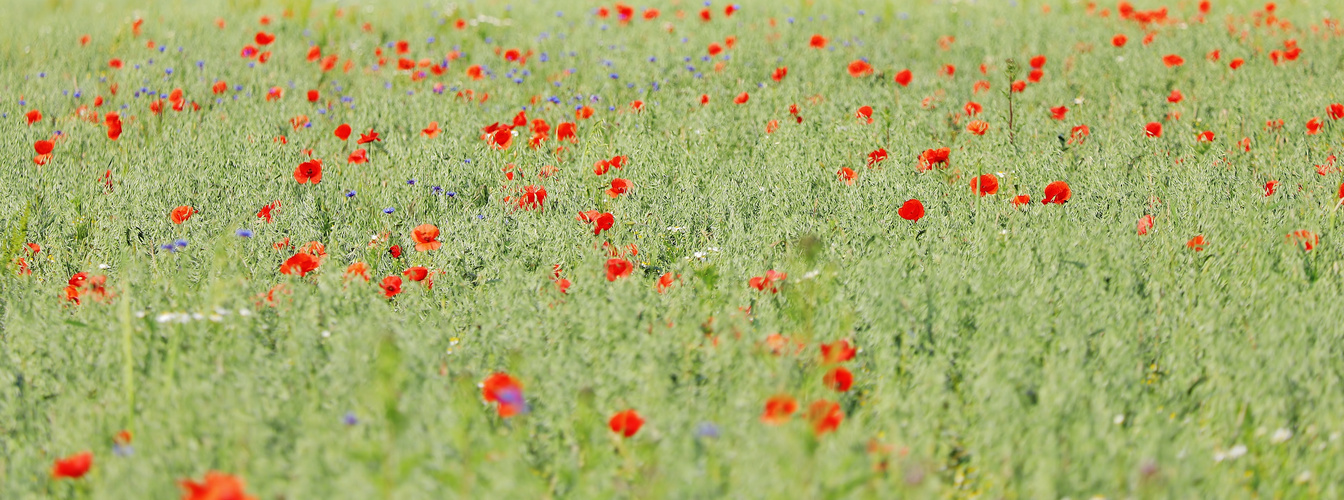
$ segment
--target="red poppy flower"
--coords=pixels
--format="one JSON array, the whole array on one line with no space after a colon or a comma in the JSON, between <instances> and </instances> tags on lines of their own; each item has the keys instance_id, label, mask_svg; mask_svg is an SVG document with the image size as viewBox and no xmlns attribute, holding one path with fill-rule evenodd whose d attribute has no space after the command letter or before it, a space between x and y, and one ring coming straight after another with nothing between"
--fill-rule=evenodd
<instances>
[{"instance_id":1,"label":"red poppy flower","mask_svg":"<svg viewBox=\"0 0 1344 500\"><path fill-rule=\"evenodd\" d=\"M563 141L567 140L577 143L576 132L576 123L562 122L556 127L556 141Z\"/></svg>"},{"instance_id":2,"label":"red poppy flower","mask_svg":"<svg viewBox=\"0 0 1344 500\"><path fill-rule=\"evenodd\" d=\"M380 284L380 288L385 296L386 297L391 298L402 292L402 278L395 276L386 276Z\"/></svg>"},{"instance_id":3,"label":"red poppy flower","mask_svg":"<svg viewBox=\"0 0 1344 500\"><path fill-rule=\"evenodd\" d=\"M186 491L182 500L256 500L256 497L246 494L243 482L239 479L231 475L210 471L205 474L203 481L196 482L189 479L180 481L180 486Z\"/></svg>"},{"instance_id":4,"label":"red poppy flower","mask_svg":"<svg viewBox=\"0 0 1344 500\"><path fill-rule=\"evenodd\" d=\"M815 434L819 436L829 432L835 431L843 420L844 416L839 404L831 401L819 400L810 405L808 411L808 419L811 423Z\"/></svg>"},{"instance_id":5,"label":"red poppy flower","mask_svg":"<svg viewBox=\"0 0 1344 500\"><path fill-rule=\"evenodd\" d=\"M320 264L319 258L305 252L299 252L288 259L282 264L279 270L281 274L304 276L308 273L316 270Z\"/></svg>"},{"instance_id":6,"label":"red poppy flower","mask_svg":"<svg viewBox=\"0 0 1344 500\"><path fill-rule=\"evenodd\" d=\"M771 293L777 293L778 289L775 283L781 283L787 279L787 274L782 272L778 272L772 269L766 272L764 276L750 278L748 283L749 287L754 288L759 291L768 291Z\"/></svg>"},{"instance_id":7,"label":"red poppy flower","mask_svg":"<svg viewBox=\"0 0 1344 500\"><path fill-rule=\"evenodd\" d=\"M348 266L344 274L345 278L353 278L357 277L361 278L365 281L369 281L369 277L367 273L369 267L365 263L357 261Z\"/></svg>"},{"instance_id":8,"label":"red poppy flower","mask_svg":"<svg viewBox=\"0 0 1344 500\"><path fill-rule=\"evenodd\" d=\"M867 166L872 167L884 161L888 158L888 152L884 148L880 148L869 153L868 157Z\"/></svg>"},{"instance_id":9,"label":"red poppy flower","mask_svg":"<svg viewBox=\"0 0 1344 500\"><path fill-rule=\"evenodd\" d=\"M1138 220L1136 227L1137 234L1141 236L1147 235L1154 225L1154 217L1150 214L1146 214Z\"/></svg>"},{"instance_id":10,"label":"red poppy flower","mask_svg":"<svg viewBox=\"0 0 1344 500\"><path fill-rule=\"evenodd\" d=\"M772 72L771 77L773 81L780 82L784 79L788 72L788 67L778 67Z\"/></svg>"},{"instance_id":11,"label":"red poppy flower","mask_svg":"<svg viewBox=\"0 0 1344 500\"><path fill-rule=\"evenodd\" d=\"M1183 94L1177 89L1173 89L1167 98L1168 103L1180 103L1183 99Z\"/></svg>"},{"instance_id":12,"label":"red poppy flower","mask_svg":"<svg viewBox=\"0 0 1344 500\"><path fill-rule=\"evenodd\" d=\"M1184 63L1184 59L1178 55L1174 54L1170 54L1163 57L1163 64L1170 68L1179 66Z\"/></svg>"},{"instance_id":13,"label":"red poppy flower","mask_svg":"<svg viewBox=\"0 0 1344 500\"><path fill-rule=\"evenodd\" d=\"M1196 235L1187 242L1186 245L1189 248L1197 252L1205 249L1206 243L1206 238L1202 235Z\"/></svg>"},{"instance_id":14,"label":"red poppy flower","mask_svg":"<svg viewBox=\"0 0 1344 500\"><path fill-rule=\"evenodd\" d=\"M403 271L402 275L411 281L415 282L419 282L423 280L428 276L429 270L422 266L414 266Z\"/></svg>"},{"instance_id":15,"label":"red poppy flower","mask_svg":"<svg viewBox=\"0 0 1344 500\"><path fill-rule=\"evenodd\" d=\"M412 234L416 243L415 250L422 252L436 250L440 248L442 243L436 240L441 232L437 227L431 224L421 224L413 229Z\"/></svg>"},{"instance_id":16,"label":"red poppy flower","mask_svg":"<svg viewBox=\"0 0 1344 500\"><path fill-rule=\"evenodd\" d=\"M56 460L51 470L51 476L55 479L78 479L84 476L92 466L93 458L93 454L87 450L67 457Z\"/></svg>"},{"instance_id":17,"label":"red poppy flower","mask_svg":"<svg viewBox=\"0 0 1344 500\"><path fill-rule=\"evenodd\" d=\"M542 209L547 192L543 186L529 185L524 187L524 191L518 198L518 207L522 209Z\"/></svg>"},{"instance_id":18,"label":"red poppy flower","mask_svg":"<svg viewBox=\"0 0 1344 500\"><path fill-rule=\"evenodd\" d=\"M1306 123L1307 135L1314 135L1319 134L1323 126L1323 121L1318 117L1314 117Z\"/></svg>"},{"instance_id":19,"label":"red poppy flower","mask_svg":"<svg viewBox=\"0 0 1344 500\"><path fill-rule=\"evenodd\" d=\"M1208 143L1212 142L1215 137L1214 133L1211 131L1205 131L1197 135L1197 142Z\"/></svg>"},{"instance_id":20,"label":"red poppy flower","mask_svg":"<svg viewBox=\"0 0 1344 500\"><path fill-rule=\"evenodd\" d=\"M32 124L41 120L42 116L41 112L35 109L27 112L25 115L28 125L31 126Z\"/></svg>"},{"instance_id":21,"label":"red poppy flower","mask_svg":"<svg viewBox=\"0 0 1344 500\"><path fill-rule=\"evenodd\" d=\"M1033 83L1039 83L1043 79L1044 73L1041 69L1034 69L1029 72L1028 77L1028 82Z\"/></svg>"},{"instance_id":22,"label":"red poppy flower","mask_svg":"<svg viewBox=\"0 0 1344 500\"><path fill-rule=\"evenodd\" d=\"M257 214L257 218L261 218L265 219L267 223L271 223L272 221L273 210L278 209L281 205L281 201L277 200L262 207Z\"/></svg>"},{"instance_id":23,"label":"red poppy flower","mask_svg":"<svg viewBox=\"0 0 1344 500\"><path fill-rule=\"evenodd\" d=\"M360 134L360 136L357 141L357 145L362 145L367 143L376 142L381 142L381 140L378 133L371 128L367 133Z\"/></svg>"},{"instance_id":24,"label":"red poppy flower","mask_svg":"<svg viewBox=\"0 0 1344 500\"><path fill-rule=\"evenodd\" d=\"M839 179L848 185L853 185L854 181L857 177L857 173L849 167L842 167L837 173Z\"/></svg>"},{"instance_id":25,"label":"red poppy flower","mask_svg":"<svg viewBox=\"0 0 1344 500\"><path fill-rule=\"evenodd\" d=\"M766 402L761 418L763 422L773 425L779 425L787 422L790 418L798 409L798 403L793 397L783 394L770 397Z\"/></svg>"},{"instance_id":26,"label":"red poppy flower","mask_svg":"<svg viewBox=\"0 0 1344 500\"><path fill-rule=\"evenodd\" d=\"M1121 34L1117 34L1112 38L1111 42L1114 47L1122 47L1126 45L1128 41L1128 39L1125 35Z\"/></svg>"},{"instance_id":27,"label":"red poppy flower","mask_svg":"<svg viewBox=\"0 0 1344 500\"><path fill-rule=\"evenodd\" d=\"M575 112L576 120L581 120L590 118L594 112L593 108L586 106L582 106Z\"/></svg>"},{"instance_id":28,"label":"red poppy flower","mask_svg":"<svg viewBox=\"0 0 1344 500\"><path fill-rule=\"evenodd\" d=\"M845 339L841 339L834 342L821 344L820 347L823 362L829 364L841 363L852 360L856 355L857 349L852 346L849 341Z\"/></svg>"},{"instance_id":29,"label":"red poppy flower","mask_svg":"<svg viewBox=\"0 0 1344 500\"><path fill-rule=\"evenodd\" d=\"M1064 120L1065 116L1068 111L1068 108L1064 106L1060 106L1058 107L1050 108L1051 113L1053 119L1058 120Z\"/></svg>"},{"instance_id":30,"label":"red poppy flower","mask_svg":"<svg viewBox=\"0 0 1344 500\"><path fill-rule=\"evenodd\" d=\"M739 105L744 104L748 101L750 96L747 92L743 92L734 98L734 103Z\"/></svg>"},{"instance_id":31,"label":"red poppy flower","mask_svg":"<svg viewBox=\"0 0 1344 500\"><path fill-rule=\"evenodd\" d=\"M1011 91L1014 93L1020 93L1024 91L1026 87L1026 82L1020 80L1014 81L1011 85Z\"/></svg>"},{"instance_id":32,"label":"red poppy flower","mask_svg":"<svg viewBox=\"0 0 1344 500\"><path fill-rule=\"evenodd\" d=\"M1145 136L1150 137L1161 137L1162 133L1162 124L1158 122L1150 122L1145 125Z\"/></svg>"},{"instance_id":33,"label":"red poppy flower","mask_svg":"<svg viewBox=\"0 0 1344 500\"><path fill-rule=\"evenodd\" d=\"M945 64L941 71L944 75L952 78L955 74L956 69L954 65L950 64Z\"/></svg>"},{"instance_id":34,"label":"red poppy flower","mask_svg":"<svg viewBox=\"0 0 1344 500\"><path fill-rule=\"evenodd\" d=\"M1071 191L1067 183L1060 181L1056 181L1047 185L1044 191L1045 195L1041 202L1045 204L1053 203L1057 204L1062 204L1068 201L1071 196Z\"/></svg>"},{"instance_id":35,"label":"red poppy flower","mask_svg":"<svg viewBox=\"0 0 1344 500\"><path fill-rule=\"evenodd\" d=\"M894 82L904 87L909 85L912 80L912 72L908 69L903 69L895 74L894 78Z\"/></svg>"},{"instance_id":36,"label":"red poppy flower","mask_svg":"<svg viewBox=\"0 0 1344 500\"><path fill-rule=\"evenodd\" d=\"M1038 55L1033 57L1029 61L1029 63L1032 68L1038 69L1043 68L1046 62L1046 57L1042 55Z\"/></svg>"},{"instance_id":37,"label":"red poppy flower","mask_svg":"<svg viewBox=\"0 0 1344 500\"><path fill-rule=\"evenodd\" d=\"M299 164L296 168L293 175L296 181L300 184L309 183L316 184L320 183L322 176L322 163L320 159L310 159Z\"/></svg>"},{"instance_id":38,"label":"red poppy flower","mask_svg":"<svg viewBox=\"0 0 1344 500\"><path fill-rule=\"evenodd\" d=\"M656 288L659 293L663 293L672 286L679 275L675 275L671 272L667 272L660 276L655 285Z\"/></svg>"},{"instance_id":39,"label":"red poppy flower","mask_svg":"<svg viewBox=\"0 0 1344 500\"><path fill-rule=\"evenodd\" d=\"M980 104L973 101L968 101L965 105L963 109L967 116L975 116L979 114L983 111L983 106Z\"/></svg>"},{"instance_id":40,"label":"red poppy flower","mask_svg":"<svg viewBox=\"0 0 1344 500\"><path fill-rule=\"evenodd\" d=\"M828 43L828 39L819 34L815 34L810 37L809 44L811 48L821 49L826 47Z\"/></svg>"},{"instance_id":41,"label":"red poppy flower","mask_svg":"<svg viewBox=\"0 0 1344 500\"><path fill-rule=\"evenodd\" d=\"M486 378L481 384L482 396L487 402L497 404L497 410L500 417L507 418L522 413L526 406L522 396L522 386L516 379L506 373L498 372Z\"/></svg>"},{"instance_id":42,"label":"red poppy flower","mask_svg":"<svg viewBox=\"0 0 1344 500\"><path fill-rule=\"evenodd\" d=\"M1306 230L1297 230L1288 234L1286 238L1289 243L1298 245L1304 251L1312 251L1319 241L1318 236L1313 232Z\"/></svg>"},{"instance_id":43,"label":"red poppy flower","mask_svg":"<svg viewBox=\"0 0 1344 500\"><path fill-rule=\"evenodd\" d=\"M903 219L916 222L925 215L925 210L923 205L918 199L910 199L903 204L898 211L898 215Z\"/></svg>"},{"instance_id":44,"label":"red poppy flower","mask_svg":"<svg viewBox=\"0 0 1344 500\"><path fill-rule=\"evenodd\" d=\"M853 375L849 370L844 367L835 367L824 375L823 382L827 387L839 392L846 392L851 388L853 381Z\"/></svg>"},{"instance_id":45,"label":"red poppy flower","mask_svg":"<svg viewBox=\"0 0 1344 500\"><path fill-rule=\"evenodd\" d=\"M864 105L857 109L855 114L856 118L869 124L873 121L871 117L873 113L872 106Z\"/></svg>"},{"instance_id":46,"label":"red poppy flower","mask_svg":"<svg viewBox=\"0 0 1344 500\"><path fill-rule=\"evenodd\" d=\"M613 178L611 182L611 187L606 191L610 198L615 198L629 191L633 187L633 183L627 179L619 178Z\"/></svg>"},{"instance_id":47,"label":"red poppy flower","mask_svg":"<svg viewBox=\"0 0 1344 500\"><path fill-rule=\"evenodd\" d=\"M54 149L54 142L50 140L39 140L34 143L34 151L40 156L50 155Z\"/></svg>"},{"instance_id":48,"label":"red poppy flower","mask_svg":"<svg viewBox=\"0 0 1344 500\"><path fill-rule=\"evenodd\" d=\"M1327 106L1327 115L1333 120L1338 120L1344 117L1344 104L1335 103Z\"/></svg>"},{"instance_id":49,"label":"red poppy flower","mask_svg":"<svg viewBox=\"0 0 1344 500\"><path fill-rule=\"evenodd\" d=\"M943 148L926 150L919 156L918 169L922 171L930 170L936 165L940 165L943 167L947 167L949 163L950 153L950 148L945 147Z\"/></svg>"},{"instance_id":50,"label":"red poppy flower","mask_svg":"<svg viewBox=\"0 0 1344 500\"><path fill-rule=\"evenodd\" d=\"M855 60L850 63L847 68L849 75L853 77L864 77L873 74L873 67L868 62L861 60Z\"/></svg>"},{"instance_id":51,"label":"red poppy flower","mask_svg":"<svg viewBox=\"0 0 1344 500\"><path fill-rule=\"evenodd\" d=\"M1280 183L1276 180L1272 180L1267 182L1264 187L1265 197L1271 197L1275 192L1277 187Z\"/></svg>"},{"instance_id":52,"label":"red poppy flower","mask_svg":"<svg viewBox=\"0 0 1344 500\"><path fill-rule=\"evenodd\" d=\"M972 179L970 184L971 188L981 196L991 195L996 194L999 188L999 183L995 174L984 174Z\"/></svg>"},{"instance_id":53,"label":"red poppy flower","mask_svg":"<svg viewBox=\"0 0 1344 500\"><path fill-rule=\"evenodd\" d=\"M619 278L630 276L634 270L634 266L630 261L620 258L610 258L606 264L606 277L608 281L614 281Z\"/></svg>"},{"instance_id":54,"label":"red poppy flower","mask_svg":"<svg viewBox=\"0 0 1344 500\"><path fill-rule=\"evenodd\" d=\"M352 164L362 164L368 162L369 160L367 152L365 149L361 148L356 150L349 155L347 161Z\"/></svg>"},{"instance_id":55,"label":"red poppy flower","mask_svg":"<svg viewBox=\"0 0 1344 500\"><path fill-rule=\"evenodd\" d=\"M341 140L343 141L347 141L352 132L351 126L347 124L340 124L334 131L334 135Z\"/></svg>"},{"instance_id":56,"label":"red poppy flower","mask_svg":"<svg viewBox=\"0 0 1344 500\"><path fill-rule=\"evenodd\" d=\"M1012 206L1021 206L1028 205L1031 201L1029 195L1017 195L1011 201Z\"/></svg>"},{"instance_id":57,"label":"red poppy flower","mask_svg":"<svg viewBox=\"0 0 1344 500\"><path fill-rule=\"evenodd\" d=\"M427 128L422 129L421 133L423 137L430 138L434 138L438 136L441 130L437 121L432 121Z\"/></svg>"},{"instance_id":58,"label":"red poppy flower","mask_svg":"<svg viewBox=\"0 0 1344 500\"><path fill-rule=\"evenodd\" d=\"M966 130L970 133L978 136L982 136L987 132L989 125L987 122L980 120L974 120L969 122Z\"/></svg>"},{"instance_id":59,"label":"red poppy flower","mask_svg":"<svg viewBox=\"0 0 1344 500\"><path fill-rule=\"evenodd\" d=\"M196 212L193 207L184 205L177 207L171 211L170 216L171 221L175 224L181 224L187 221Z\"/></svg>"},{"instance_id":60,"label":"red poppy flower","mask_svg":"<svg viewBox=\"0 0 1344 500\"><path fill-rule=\"evenodd\" d=\"M711 42L708 46L707 51L708 55L712 57L721 54L723 50L722 46L716 42Z\"/></svg>"},{"instance_id":61,"label":"red poppy flower","mask_svg":"<svg viewBox=\"0 0 1344 500\"><path fill-rule=\"evenodd\" d=\"M401 258L403 252L399 245L391 245L388 250L390 255L394 258Z\"/></svg>"},{"instance_id":62,"label":"red poppy flower","mask_svg":"<svg viewBox=\"0 0 1344 500\"><path fill-rule=\"evenodd\" d=\"M275 35L263 32L257 32L253 40L259 45L263 46L268 45L274 41Z\"/></svg>"},{"instance_id":63,"label":"red poppy flower","mask_svg":"<svg viewBox=\"0 0 1344 500\"><path fill-rule=\"evenodd\" d=\"M643 418L633 409L628 409L617 413L610 418L608 422L608 426L612 432L627 438L634 436L640 429L645 422Z\"/></svg>"}]
</instances>

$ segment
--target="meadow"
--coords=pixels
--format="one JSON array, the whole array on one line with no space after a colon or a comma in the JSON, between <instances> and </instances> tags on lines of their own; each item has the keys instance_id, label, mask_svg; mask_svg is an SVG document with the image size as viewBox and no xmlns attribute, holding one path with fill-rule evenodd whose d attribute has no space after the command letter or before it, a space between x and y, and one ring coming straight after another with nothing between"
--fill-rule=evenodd
<instances>
[{"instance_id":1,"label":"meadow","mask_svg":"<svg viewBox=\"0 0 1344 500\"><path fill-rule=\"evenodd\" d=\"M2 499L618 498L1338 498L1344 495L1344 247L1341 243L1344 35L1330 1L966 1L658 1L628 5L587 1L12 1L0 39L0 480Z\"/></svg>"}]
</instances>

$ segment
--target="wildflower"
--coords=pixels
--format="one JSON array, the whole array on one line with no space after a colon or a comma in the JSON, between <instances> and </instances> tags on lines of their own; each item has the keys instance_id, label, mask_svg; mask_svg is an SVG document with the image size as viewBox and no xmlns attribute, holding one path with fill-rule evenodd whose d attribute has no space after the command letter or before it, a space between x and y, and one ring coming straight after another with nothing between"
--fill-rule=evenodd
<instances>
[{"instance_id":1,"label":"wildflower","mask_svg":"<svg viewBox=\"0 0 1344 500\"><path fill-rule=\"evenodd\" d=\"M617 413L610 418L608 422L608 426L612 432L627 438L634 436L640 429L645 422L643 418L633 409L628 409Z\"/></svg>"},{"instance_id":2,"label":"wildflower","mask_svg":"<svg viewBox=\"0 0 1344 500\"><path fill-rule=\"evenodd\" d=\"M386 276L380 284L380 288L386 297L391 298L402 292L402 278L395 276Z\"/></svg>"},{"instance_id":3,"label":"wildflower","mask_svg":"<svg viewBox=\"0 0 1344 500\"><path fill-rule=\"evenodd\" d=\"M823 379L824 384L828 387L838 392L846 392L851 388L853 381L853 374L847 369L843 367L835 367L826 373Z\"/></svg>"},{"instance_id":4,"label":"wildflower","mask_svg":"<svg viewBox=\"0 0 1344 500\"><path fill-rule=\"evenodd\" d=\"M818 400L810 405L808 411L808 419L812 424L814 433L819 436L829 432L835 431L843 420L844 416L838 403L825 400Z\"/></svg>"},{"instance_id":5,"label":"wildflower","mask_svg":"<svg viewBox=\"0 0 1344 500\"><path fill-rule=\"evenodd\" d=\"M1062 204L1068 201L1071 196L1071 191L1067 183L1060 181L1056 181L1047 185L1044 191L1045 195L1041 202L1045 204L1053 203L1057 204Z\"/></svg>"},{"instance_id":6,"label":"wildflower","mask_svg":"<svg viewBox=\"0 0 1344 500\"><path fill-rule=\"evenodd\" d=\"M300 252L292 256L282 264L279 270L280 274L297 275L302 277L318 268L320 264L320 260L316 257L306 252Z\"/></svg>"},{"instance_id":7,"label":"wildflower","mask_svg":"<svg viewBox=\"0 0 1344 500\"><path fill-rule=\"evenodd\" d=\"M841 181L848 185L853 185L854 181L857 177L857 173L849 167L842 167L837 173L837 174Z\"/></svg>"},{"instance_id":8,"label":"wildflower","mask_svg":"<svg viewBox=\"0 0 1344 500\"><path fill-rule=\"evenodd\" d=\"M910 199L903 204L898 211L898 215L905 220L916 222L925 215L925 209L922 203L916 199Z\"/></svg>"},{"instance_id":9,"label":"wildflower","mask_svg":"<svg viewBox=\"0 0 1344 500\"><path fill-rule=\"evenodd\" d=\"M1308 230L1297 230L1288 234L1286 238L1290 244L1295 244L1304 251L1312 251L1319 242L1318 235Z\"/></svg>"},{"instance_id":10,"label":"wildflower","mask_svg":"<svg viewBox=\"0 0 1344 500\"><path fill-rule=\"evenodd\" d=\"M67 457L56 460L51 470L51 475L53 479L78 479L84 476L92 466L93 460L93 452L85 451Z\"/></svg>"},{"instance_id":11,"label":"wildflower","mask_svg":"<svg viewBox=\"0 0 1344 500\"><path fill-rule=\"evenodd\" d=\"M608 281L614 281L617 279L629 276L632 274L634 267L630 261L620 258L610 258L606 264L606 277Z\"/></svg>"},{"instance_id":12,"label":"wildflower","mask_svg":"<svg viewBox=\"0 0 1344 500\"><path fill-rule=\"evenodd\" d=\"M344 274L345 278L354 278L356 277L361 278L365 281L371 280L367 273L369 267L365 263L357 261L348 266Z\"/></svg>"},{"instance_id":13,"label":"wildflower","mask_svg":"<svg viewBox=\"0 0 1344 500\"><path fill-rule=\"evenodd\" d=\"M307 183L316 184L320 183L322 176L322 163L320 159L310 159L299 164L294 171L293 175L298 184L302 184Z\"/></svg>"},{"instance_id":14,"label":"wildflower","mask_svg":"<svg viewBox=\"0 0 1344 500\"><path fill-rule=\"evenodd\" d=\"M606 191L611 198L615 198L622 194L623 194L633 187L633 183L627 179L619 178L613 178L611 182L611 188Z\"/></svg>"},{"instance_id":15,"label":"wildflower","mask_svg":"<svg viewBox=\"0 0 1344 500\"><path fill-rule=\"evenodd\" d=\"M752 277L748 283L749 287L753 288L759 291L768 291L771 293L777 293L778 291L776 284L784 282L787 278L787 274L782 272L778 272L772 269L766 272L764 276Z\"/></svg>"},{"instance_id":16,"label":"wildflower","mask_svg":"<svg viewBox=\"0 0 1344 500\"><path fill-rule=\"evenodd\" d=\"M1187 242L1186 245L1188 248L1193 250L1197 252L1204 250L1206 246L1206 238L1202 235L1196 235Z\"/></svg>"},{"instance_id":17,"label":"wildflower","mask_svg":"<svg viewBox=\"0 0 1344 500\"><path fill-rule=\"evenodd\" d=\"M894 82L904 87L908 86L912 80L912 72L908 69L903 69L895 74L894 78Z\"/></svg>"},{"instance_id":18,"label":"wildflower","mask_svg":"<svg viewBox=\"0 0 1344 500\"><path fill-rule=\"evenodd\" d=\"M1307 135L1314 135L1319 134L1323 126L1322 120L1318 117L1314 117L1306 123Z\"/></svg>"},{"instance_id":19,"label":"wildflower","mask_svg":"<svg viewBox=\"0 0 1344 500\"><path fill-rule=\"evenodd\" d=\"M1161 137L1162 133L1162 124L1158 122L1150 122L1144 126L1145 136L1150 137Z\"/></svg>"},{"instance_id":20,"label":"wildflower","mask_svg":"<svg viewBox=\"0 0 1344 500\"><path fill-rule=\"evenodd\" d=\"M213 471L206 473L202 481L198 482L189 479L180 481L180 486L186 491L182 500L256 500L256 497L246 494L243 482L235 476Z\"/></svg>"},{"instance_id":21,"label":"wildflower","mask_svg":"<svg viewBox=\"0 0 1344 500\"><path fill-rule=\"evenodd\" d=\"M857 350L852 346L848 340L842 339L835 342L825 344L821 344L822 362L829 364L841 363L851 360L855 357Z\"/></svg>"},{"instance_id":22,"label":"wildflower","mask_svg":"<svg viewBox=\"0 0 1344 500\"><path fill-rule=\"evenodd\" d=\"M868 62L861 60L855 60L848 64L847 70L850 76L858 78L868 76L873 74L873 67Z\"/></svg>"},{"instance_id":23,"label":"wildflower","mask_svg":"<svg viewBox=\"0 0 1344 500\"><path fill-rule=\"evenodd\" d=\"M497 404L497 411L500 417L507 418L526 412L527 407L522 394L522 386L516 379L506 373L496 372L485 379L481 385L483 398L488 402Z\"/></svg>"},{"instance_id":24,"label":"wildflower","mask_svg":"<svg viewBox=\"0 0 1344 500\"><path fill-rule=\"evenodd\" d=\"M334 131L334 135L342 141L347 141L352 132L352 129L350 125L346 124L340 124Z\"/></svg>"},{"instance_id":25,"label":"wildflower","mask_svg":"<svg viewBox=\"0 0 1344 500\"><path fill-rule=\"evenodd\" d=\"M968 132L978 136L984 135L987 131L989 126L987 122L980 120L974 120L969 122L966 129Z\"/></svg>"},{"instance_id":26,"label":"wildflower","mask_svg":"<svg viewBox=\"0 0 1344 500\"><path fill-rule=\"evenodd\" d=\"M184 205L176 208L171 211L170 216L171 221L175 224L182 224L188 220L196 212L193 207Z\"/></svg>"},{"instance_id":27,"label":"wildflower","mask_svg":"<svg viewBox=\"0 0 1344 500\"><path fill-rule=\"evenodd\" d=\"M431 224L423 224L414 228L412 232L413 237L416 242L415 249L420 252L431 251L440 248L442 243L436 240L440 233L439 229L435 226Z\"/></svg>"},{"instance_id":28,"label":"wildflower","mask_svg":"<svg viewBox=\"0 0 1344 500\"><path fill-rule=\"evenodd\" d=\"M992 174L983 174L973 179L970 184L971 188L981 196L992 195L997 193L999 186L998 178Z\"/></svg>"},{"instance_id":29,"label":"wildflower","mask_svg":"<svg viewBox=\"0 0 1344 500\"><path fill-rule=\"evenodd\" d=\"M779 425L787 422L792 415L798 408L798 404L796 400L790 396L781 394L770 397L766 402L764 411L761 417L762 421L768 424L775 425Z\"/></svg>"},{"instance_id":30,"label":"wildflower","mask_svg":"<svg viewBox=\"0 0 1344 500\"><path fill-rule=\"evenodd\" d=\"M1147 235L1154 225L1154 217L1150 214L1146 214L1138 220L1136 227L1136 231L1139 236Z\"/></svg>"}]
</instances>

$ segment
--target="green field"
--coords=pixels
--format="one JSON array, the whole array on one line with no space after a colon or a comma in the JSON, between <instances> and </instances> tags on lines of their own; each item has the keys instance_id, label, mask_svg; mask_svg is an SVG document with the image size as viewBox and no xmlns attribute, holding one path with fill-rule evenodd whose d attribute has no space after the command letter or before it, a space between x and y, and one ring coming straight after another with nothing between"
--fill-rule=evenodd
<instances>
[{"instance_id":1,"label":"green field","mask_svg":"<svg viewBox=\"0 0 1344 500\"><path fill-rule=\"evenodd\" d=\"M889 498L1344 498L1344 245L1340 244L1344 122L1344 38L1338 5L1322 0L1258 3L1216 0L1204 14L1196 1L1135 0L1134 11L1070 0L953 2L741 1L656 1L623 15L614 5L582 1L13 1L0 46L0 499ZM89 469L54 475L56 461L90 451ZM246 489L185 486L216 470ZM502 393L482 384L500 372L518 383ZM993 178L998 190L980 197L972 180ZM616 426L627 409L644 421L638 429ZM925 208L916 221L901 207L914 198ZM439 246L414 229L435 225ZM920 160L947 147L947 162Z\"/></svg>"}]
</instances>

